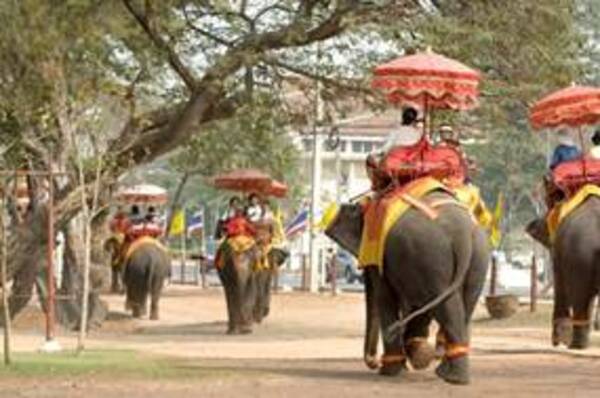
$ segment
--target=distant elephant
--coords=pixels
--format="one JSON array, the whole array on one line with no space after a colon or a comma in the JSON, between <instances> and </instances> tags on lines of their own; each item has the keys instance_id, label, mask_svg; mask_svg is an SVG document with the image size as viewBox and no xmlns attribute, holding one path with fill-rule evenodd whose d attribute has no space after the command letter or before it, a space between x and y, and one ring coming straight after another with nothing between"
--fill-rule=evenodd
<instances>
[{"instance_id":1,"label":"distant elephant","mask_svg":"<svg viewBox=\"0 0 600 398\"><path fill-rule=\"evenodd\" d=\"M405 369L405 353L411 354L410 346L404 346L411 340L426 338L431 319L435 319L443 331L446 351L441 363L436 370L438 376L449 383L464 384L469 383L468 348L470 340L469 327L471 317L483 287L488 265L489 254L486 238L481 228L475 224L467 209L458 205L450 194L443 192L433 192L421 199L426 203L445 203L437 208L438 216L434 220L416 208L409 208L391 230L386 242L383 269L367 267L364 272L367 316L364 350L364 361L371 369L379 366L376 357L380 326L384 334L384 354L381 361L380 374L395 375ZM342 205L337 216L325 233L352 254L357 255L363 228L363 214L360 204ZM390 327L398 322L405 327L402 333L390 334Z\"/></svg>"},{"instance_id":2,"label":"distant elephant","mask_svg":"<svg viewBox=\"0 0 600 398\"><path fill-rule=\"evenodd\" d=\"M122 281L123 275L123 243L121 238L115 235L108 238L104 243L104 250L109 253L111 274L111 287L110 289L111 293L123 293Z\"/></svg>"},{"instance_id":3,"label":"distant elephant","mask_svg":"<svg viewBox=\"0 0 600 398\"><path fill-rule=\"evenodd\" d=\"M536 220L528 225L527 232L550 250L553 264L554 276L554 305L552 321L552 341L553 345L565 344L574 349L584 349L588 347L589 343L590 322L593 308L593 301L600 291L600 217L600 197L591 196L564 219L557 229L554 241L550 242L547 226L544 219Z\"/></svg>"},{"instance_id":4,"label":"distant elephant","mask_svg":"<svg viewBox=\"0 0 600 398\"><path fill-rule=\"evenodd\" d=\"M252 333L254 319L253 316L256 298L256 280L254 270L256 263L259 259L259 253L257 247L253 246L245 251L237 252L227 246L227 242L224 242L219 248L217 253L218 263L223 265L218 267L219 276L225 293L228 317L228 323L227 334L247 334Z\"/></svg>"},{"instance_id":5,"label":"distant elephant","mask_svg":"<svg viewBox=\"0 0 600 398\"><path fill-rule=\"evenodd\" d=\"M272 248L268 254L269 269L256 271L255 275L256 287L256 297L253 315L255 323L261 323L263 319L267 317L270 311L271 293L272 278L278 267L282 266L287 259L289 255L286 251L278 248Z\"/></svg>"},{"instance_id":6,"label":"distant elephant","mask_svg":"<svg viewBox=\"0 0 600 398\"><path fill-rule=\"evenodd\" d=\"M159 302L165 278L169 276L171 265L171 261L168 252L157 242L148 241L140 244L134 248L132 252L125 261L123 280L126 291L126 308L131 309L134 318L138 318L146 314L147 310L147 298L149 294L151 299L150 312L150 320L159 320Z\"/></svg>"}]
</instances>

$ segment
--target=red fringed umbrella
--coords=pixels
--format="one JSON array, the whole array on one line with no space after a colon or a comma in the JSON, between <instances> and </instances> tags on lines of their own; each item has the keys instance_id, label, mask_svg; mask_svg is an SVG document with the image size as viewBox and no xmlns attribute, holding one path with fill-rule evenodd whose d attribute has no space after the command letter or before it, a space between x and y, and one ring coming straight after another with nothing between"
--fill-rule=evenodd
<instances>
[{"instance_id":1,"label":"red fringed umbrella","mask_svg":"<svg viewBox=\"0 0 600 398\"><path fill-rule=\"evenodd\" d=\"M285 197L287 195L288 189L287 185L281 182L274 180L273 180L270 187L264 192L265 195L274 197L281 198Z\"/></svg>"},{"instance_id":2,"label":"red fringed umbrella","mask_svg":"<svg viewBox=\"0 0 600 398\"><path fill-rule=\"evenodd\" d=\"M270 176L258 170L252 169L239 169L228 173L217 176L213 178L213 184L216 188L223 189L247 192L262 192L267 190L271 187L272 181Z\"/></svg>"},{"instance_id":3,"label":"red fringed umbrella","mask_svg":"<svg viewBox=\"0 0 600 398\"><path fill-rule=\"evenodd\" d=\"M530 121L534 129L551 128L562 126L577 127L596 124L600 122L600 88L580 86L572 86L555 92L543 98L534 104L530 110Z\"/></svg>"},{"instance_id":4,"label":"red fringed umbrella","mask_svg":"<svg viewBox=\"0 0 600 398\"><path fill-rule=\"evenodd\" d=\"M150 184L140 184L125 189L117 193L117 200L126 203L140 203L164 205L168 202L168 195L166 190L162 187Z\"/></svg>"},{"instance_id":5,"label":"red fringed umbrella","mask_svg":"<svg viewBox=\"0 0 600 398\"><path fill-rule=\"evenodd\" d=\"M428 50L426 52L402 57L379 66L375 69L372 87L383 90L386 94L389 101L393 103L405 103L414 104L423 108L425 112L430 108L440 109L467 110L477 106L479 91L478 87L481 77L479 72L466 66L461 63Z\"/></svg>"}]
</instances>

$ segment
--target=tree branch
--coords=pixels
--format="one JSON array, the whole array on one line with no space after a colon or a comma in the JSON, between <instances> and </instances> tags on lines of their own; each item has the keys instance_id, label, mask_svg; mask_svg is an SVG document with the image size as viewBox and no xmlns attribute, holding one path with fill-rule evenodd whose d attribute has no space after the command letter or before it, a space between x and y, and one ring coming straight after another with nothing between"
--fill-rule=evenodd
<instances>
[{"instance_id":1,"label":"tree branch","mask_svg":"<svg viewBox=\"0 0 600 398\"><path fill-rule=\"evenodd\" d=\"M180 77L188 88L193 91L196 85L197 81L190 70L186 67L173 47L163 38L154 25L155 23L151 9L151 0L146 0L146 13L139 12L130 0L121 0L129 12L135 19L158 49L165 52L168 57L168 62L173 69Z\"/></svg>"}]
</instances>

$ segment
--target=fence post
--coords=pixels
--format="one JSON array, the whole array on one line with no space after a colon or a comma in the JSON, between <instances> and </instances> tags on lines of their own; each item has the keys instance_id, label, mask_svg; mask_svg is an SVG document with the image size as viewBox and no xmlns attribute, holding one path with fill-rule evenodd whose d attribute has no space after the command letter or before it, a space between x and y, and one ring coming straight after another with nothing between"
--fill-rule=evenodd
<instances>
[{"instance_id":1,"label":"fence post","mask_svg":"<svg viewBox=\"0 0 600 398\"><path fill-rule=\"evenodd\" d=\"M206 289L207 287L206 274L206 262L200 255L199 266L200 273L201 279L201 283L202 289Z\"/></svg>"},{"instance_id":2,"label":"fence post","mask_svg":"<svg viewBox=\"0 0 600 398\"><path fill-rule=\"evenodd\" d=\"M335 253L334 253L331 258L330 262L331 272L330 276L331 280L332 296L336 296L337 292L337 261Z\"/></svg>"},{"instance_id":3,"label":"fence post","mask_svg":"<svg viewBox=\"0 0 600 398\"><path fill-rule=\"evenodd\" d=\"M302 266L301 285L301 290L306 292L307 288L307 263L307 259L306 254L302 254Z\"/></svg>"},{"instance_id":4,"label":"fence post","mask_svg":"<svg viewBox=\"0 0 600 398\"><path fill-rule=\"evenodd\" d=\"M537 275L537 264L535 252L532 256L531 271L531 278L530 301L530 312L536 312L537 306L537 295L538 290Z\"/></svg>"},{"instance_id":5,"label":"fence post","mask_svg":"<svg viewBox=\"0 0 600 398\"><path fill-rule=\"evenodd\" d=\"M496 253L492 253L491 262L491 273L489 291L489 296L494 296L496 295L497 273L497 260Z\"/></svg>"}]
</instances>

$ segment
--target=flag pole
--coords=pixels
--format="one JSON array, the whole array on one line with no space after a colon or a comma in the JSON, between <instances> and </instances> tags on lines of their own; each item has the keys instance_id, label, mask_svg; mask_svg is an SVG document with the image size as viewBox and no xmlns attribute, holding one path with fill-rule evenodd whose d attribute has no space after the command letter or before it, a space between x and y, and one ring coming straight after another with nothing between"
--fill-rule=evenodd
<instances>
[{"instance_id":1,"label":"flag pole","mask_svg":"<svg viewBox=\"0 0 600 398\"><path fill-rule=\"evenodd\" d=\"M186 235L185 210L185 206L180 210L182 211L183 219L183 230L182 230L180 235L181 243L181 253L182 257L181 264L181 283L185 285L185 279L186 257Z\"/></svg>"}]
</instances>

